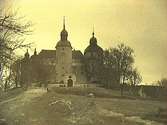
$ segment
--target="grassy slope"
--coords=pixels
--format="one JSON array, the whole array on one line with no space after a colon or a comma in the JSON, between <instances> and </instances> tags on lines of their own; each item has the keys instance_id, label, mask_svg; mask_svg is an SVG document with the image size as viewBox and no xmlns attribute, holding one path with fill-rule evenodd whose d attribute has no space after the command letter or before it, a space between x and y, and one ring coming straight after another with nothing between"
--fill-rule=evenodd
<instances>
[{"instance_id":1,"label":"grassy slope","mask_svg":"<svg viewBox=\"0 0 167 125\"><path fill-rule=\"evenodd\" d=\"M150 123L150 121L142 121L141 117L150 118L147 116L153 116L157 114L158 108L165 108L167 103L167 102L163 102L147 100L137 100L131 97L121 98L118 91L109 90L105 90L101 88L52 88L48 93L41 91L28 91L21 94L16 94L16 97L12 92L12 97L4 102L0 102L0 108L1 114L5 117L8 124L11 125L96 125L142 125L145 123ZM59 102L55 104L53 102L58 101L56 100L60 100L66 102L67 104ZM88 93L94 93L95 97L88 97ZM151 124L155 124L157 125L159 124L151 121ZM132 116L138 116L136 117L130 117ZM53 103L53 105L50 104Z\"/></svg>"}]
</instances>

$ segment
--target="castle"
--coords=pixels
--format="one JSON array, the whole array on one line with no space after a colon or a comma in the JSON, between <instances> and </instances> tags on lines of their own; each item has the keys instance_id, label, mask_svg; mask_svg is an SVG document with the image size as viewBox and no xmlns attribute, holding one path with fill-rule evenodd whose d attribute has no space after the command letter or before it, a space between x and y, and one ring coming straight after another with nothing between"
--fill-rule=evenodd
<instances>
[{"instance_id":1,"label":"castle","mask_svg":"<svg viewBox=\"0 0 167 125\"><path fill-rule=\"evenodd\" d=\"M93 31L91 39L90 37L90 42L87 48L85 49L84 54L79 50L73 50L71 44L71 43L68 39L68 33L65 26L65 19L63 22L63 29L60 34L60 39L57 43L55 47L55 50L42 50L37 54L36 48L34 51L34 55L30 56L28 50L27 51L24 56L24 57L21 62L20 69L20 79L21 83L25 83L26 82L31 83L41 81L46 81L50 83L66 83L68 78L71 77L74 82L74 84L80 83L93 82L98 82L100 81L99 77L101 69L103 65L103 49L99 46L97 44L97 40Z\"/></svg>"}]
</instances>

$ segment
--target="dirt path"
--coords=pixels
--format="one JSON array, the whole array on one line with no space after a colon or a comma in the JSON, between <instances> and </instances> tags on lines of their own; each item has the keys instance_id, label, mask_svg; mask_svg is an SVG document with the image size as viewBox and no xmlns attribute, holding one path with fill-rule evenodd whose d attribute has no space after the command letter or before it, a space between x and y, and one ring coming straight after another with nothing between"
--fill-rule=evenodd
<instances>
[{"instance_id":1,"label":"dirt path","mask_svg":"<svg viewBox=\"0 0 167 125\"><path fill-rule=\"evenodd\" d=\"M120 101L118 98L118 102L114 99L106 99L90 97L66 94L59 94L53 91L46 94L47 90L39 88L41 89L30 89L15 97L4 101L0 102L0 106L2 107L2 113L4 113L6 119L0 117L0 125L7 125L6 123L7 121L9 125L42 125L47 123L49 125L57 125L57 122L61 125L86 125L87 123L91 125L108 125L110 124L115 125L113 124L122 125L163 125L162 123L154 122L156 121L146 120L142 119L141 117L136 114L136 115L127 116L122 110L118 114L118 110L114 110L111 108L109 109L108 107L115 107L120 104L121 99ZM61 118L62 113L61 112L65 109L69 109L70 111L70 115L63 115ZM130 100L124 100L127 104L132 106L133 107L134 101ZM129 108L130 109L134 112L135 112L133 108ZM108 104L104 106L104 102ZM1 120L3 123L5 124L1 124ZM61 111L59 114L59 110L61 110ZM116 102L116 105L113 104ZM67 113L66 110L65 114ZM60 122L58 122L59 119Z\"/></svg>"}]
</instances>

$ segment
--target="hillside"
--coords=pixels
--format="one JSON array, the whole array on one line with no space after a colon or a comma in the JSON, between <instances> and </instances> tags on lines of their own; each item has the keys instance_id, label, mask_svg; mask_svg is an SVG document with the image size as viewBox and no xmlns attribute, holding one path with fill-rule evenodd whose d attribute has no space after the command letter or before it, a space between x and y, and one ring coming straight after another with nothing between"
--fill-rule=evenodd
<instances>
[{"instance_id":1,"label":"hillside","mask_svg":"<svg viewBox=\"0 0 167 125\"><path fill-rule=\"evenodd\" d=\"M0 125L61 125L162 125L167 123L166 118L161 117L157 115L159 109L167 109L167 102L163 102L143 99L136 99L132 97L120 97L118 91L108 90L101 88L53 88L48 92L44 89L38 88L36 89L29 89L26 91L17 90L17 89L12 92L1 95L0 100Z\"/></svg>"}]
</instances>

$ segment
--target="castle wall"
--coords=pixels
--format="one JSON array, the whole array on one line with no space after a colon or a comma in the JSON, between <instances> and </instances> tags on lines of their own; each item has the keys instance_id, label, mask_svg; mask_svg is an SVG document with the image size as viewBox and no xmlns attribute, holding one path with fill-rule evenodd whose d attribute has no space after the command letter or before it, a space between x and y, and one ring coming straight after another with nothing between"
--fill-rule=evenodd
<instances>
[{"instance_id":1,"label":"castle wall","mask_svg":"<svg viewBox=\"0 0 167 125\"><path fill-rule=\"evenodd\" d=\"M85 72L84 67L84 63L80 61L82 60L77 59L73 59L72 67L72 71L73 73L76 77L76 83L79 84L77 83L81 84L79 83L85 83L87 81Z\"/></svg>"}]
</instances>

